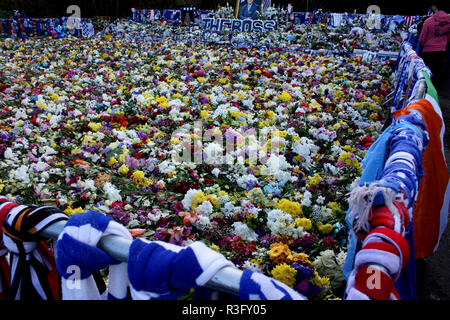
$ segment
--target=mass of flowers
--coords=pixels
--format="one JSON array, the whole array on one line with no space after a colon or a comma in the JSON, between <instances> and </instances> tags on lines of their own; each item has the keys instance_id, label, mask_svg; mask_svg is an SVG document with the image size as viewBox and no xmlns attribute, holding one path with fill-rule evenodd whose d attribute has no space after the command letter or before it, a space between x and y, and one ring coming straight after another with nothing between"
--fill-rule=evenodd
<instances>
[{"instance_id":1,"label":"mass of flowers","mask_svg":"<svg viewBox=\"0 0 450 320\"><path fill-rule=\"evenodd\" d=\"M162 35L171 26L134 24L129 22L119 35L107 34L89 39L66 38L52 39L0 40L0 193L19 203L53 204L69 215L90 210L102 212L148 239L166 241L180 246L201 240L234 262L238 268L255 270L280 280L311 299L333 299L339 296L344 284L342 268L346 255L347 230L343 219L348 208L346 196L357 183L361 173L361 162L370 146L381 133L386 112L380 105L391 90L391 65L383 61L364 62L358 57L307 53L283 49L287 40L280 29L269 35L277 45L265 50L254 48L237 49L233 46L180 40L181 28ZM233 152L234 162L207 161L212 156L225 156L224 146L215 141L200 141L200 161L176 162L173 156L184 147L195 148L189 143L199 137L194 131L179 133L179 128L200 122L204 131L210 129L228 139L232 139L243 152ZM239 133L251 129L259 133L271 131L279 147L279 154L271 156L270 146L258 146L258 150L269 158L265 163L250 163L246 157L250 148L247 143L256 137L251 135L239 140ZM369 44L366 37L343 35L349 46L382 44L373 36ZM339 46L339 37L330 36L324 26L316 26L313 32ZM161 41L138 41L134 35L146 33ZM305 42L307 30L296 40Z\"/></svg>"}]
</instances>

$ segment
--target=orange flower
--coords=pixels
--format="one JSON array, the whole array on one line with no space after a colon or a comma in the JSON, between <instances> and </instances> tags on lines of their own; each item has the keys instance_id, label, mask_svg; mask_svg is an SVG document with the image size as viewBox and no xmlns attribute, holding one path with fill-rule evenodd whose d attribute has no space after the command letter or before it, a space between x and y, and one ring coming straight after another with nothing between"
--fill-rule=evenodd
<instances>
[{"instance_id":1,"label":"orange flower","mask_svg":"<svg viewBox=\"0 0 450 320\"><path fill-rule=\"evenodd\" d=\"M295 262L308 266L312 266L312 263L308 260L309 256L307 254L303 253L296 253L292 254L292 253L286 257L289 264L291 264Z\"/></svg>"},{"instance_id":2,"label":"orange flower","mask_svg":"<svg viewBox=\"0 0 450 320\"><path fill-rule=\"evenodd\" d=\"M286 244L282 243L272 243L270 247L269 256L271 260L278 264L286 262L289 255L291 255L291 252L289 248Z\"/></svg>"},{"instance_id":3,"label":"orange flower","mask_svg":"<svg viewBox=\"0 0 450 320\"><path fill-rule=\"evenodd\" d=\"M146 230L144 229L136 228L134 229L129 229L129 231L133 237L134 238L141 236L145 233Z\"/></svg>"},{"instance_id":4,"label":"orange flower","mask_svg":"<svg viewBox=\"0 0 450 320\"><path fill-rule=\"evenodd\" d=\"M76 165L85 166L89 166L89 163L85 161L78 159L76 160L74 160L74 164Z\"/></svg>"},{"instance_id":5,"label":"orange flower","mask_svg":"<svg viewBox=\"0 0 450 320\"><path fill-rule=\"evenodd\" d=\"M180 212L177 214L181 217L185 217L183 219L183 223L187 226L191 225L190 224L194 223L200 219L194 210L190 211L192 212Z\"/></svg>"}]
</instances>

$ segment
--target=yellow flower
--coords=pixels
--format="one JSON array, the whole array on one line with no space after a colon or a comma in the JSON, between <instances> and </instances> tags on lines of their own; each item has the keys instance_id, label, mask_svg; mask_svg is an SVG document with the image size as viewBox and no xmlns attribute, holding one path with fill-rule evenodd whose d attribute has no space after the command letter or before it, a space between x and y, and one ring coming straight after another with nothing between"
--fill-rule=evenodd
<instances>
[{"instance_id":1,"label":"yellow flower","mask_svg":"<svg viewBox=\"0 0 450 320\"><path fill-rule=\"evenodd\" d=\"M176 171L172 171L168 173L168 177L170 178L176 174Z\"/></svg>"},{"instance_id":2,"label":"yellow flower","mask_svg":"<svg viewBox=\"0 0 450 320\"><path fill-rule=\"evenodd\" d=\"M316 173L313 177L310 177L308 182L307 185L307 186L311 186L318 185L320 183L321 179L322 179L320 175Z\"/></svg>"},{"instance_id":3,"label":"yellow flower","mask_svg":"<svg viewBox=\"0 0 450 320\"><path fill-rule=\"evenodd\" d=\"M95 132L99 131L99 130L102 125L101 123L95 123L91 122L87 125L91 128L91 130Z\"/></svg>"},{"instance_id":4,"label":"yellow flower","mask_svg":"<svg viewBox=\"0 0 450 320\"><path fill-rule=\"evenodd\" d=\"M287 258L287 262L290 264L295 263L293 262L301 263L305 265L312 266L312 263L308 260L309 256L307 254L303 253L293 253L295 254L290 254Z\"/></svg>"},{"instance_id":5,"label":"yellow flower","mask_svg":"<svg viewBox=\"0 0 450 320\"><path fill-rule=\"evenodd\" d=\"M46 110L47 106L45 102L43 100L39 100L36 102L36 106L41 109L44 110Z\"/></svg>"},{"instance_id":6,"label":"yellow flower","mask_svg":"<svg viewBox=\"0 0 450 320\"><path fill-rule=\"evenodd\" d=\"M140 170L136 171L132 174L131 179L133 183L139 186L142 185L145 179L145 173L142 171L138 171Z\"/></svg>"},{"instance_id":7,"label":"yellow flower","mask_svg":"<svg viewBox=\"0 0 450 320\"><path fill-rule=\"evenodd\" d=\"M200 113L200 117L203 119L207 117L208 115L208 111L206 110L202 110Z\"/></svg>"},{"instance_id":8,"label":"yellow flower","mask_svg":"<svg viewBox=\"0 0 450 320\"><path fill-rule=\"evenodd\" d=\"M294 220L296 227L301 227L306 231L310 230L312 227L312 223L310 219L304 218L298 218Z\"/></svg>"},{"instance_id":9,"label":"yellow flower","mask_svg":"<svg viewBox=\"0 0 450 320\"><path fill-rule=\"evenodd\" d=\"M75 148L71 150L72 155L73 154L77 154L81 153L81 150L77 147L75 147Z\"/></svg>"},{"instance_id":10,"label":"yellow flower","mask_svg":"<svg viewBox=\"0 0 450 320\"><path fill-rule=\"evenodd\" d=\"M197 81L201 83L204 83L206 80L207 79L203 77L199 77L198 79L197 77Z\"/></svg>"},{"instance_id":11,"label":"yellow flower","mask_svg":"<svg viewBox=\"0 0 450 320\"><path fill-rule=\"evenodd\" d=\"M303 216L303 214L302 207L300 203L291 201L287 199L282 199L275 207L276 209L280 209L287 213L289 213L292 217Z\"/></svg>"},{"instance_id":12,"label":"yellow flower","mask_svg":"<svg viewBox=\"0 0 450 320\"><path fill-rule=\"evenodd\" d=\"M58 94L54 93L53 93L51 97L52 100L55 101L56 101L60 98Z\"/></svg>"},{"instance_id":13,"label":"yellow flower","mask_svg":"<svg viewBox=\"0 0 450 320\"><path fill-rule=\"evenodd\" d=\"M325 287L323 293L325 293L329 290L330 286L330 282L329 278L325 277L320 277L316 270L314 273L313 283L317 286L321 288Z\"/></svg>"},{"instance_id":14,"label":"yellow flower","mask_svg":"<svg viewBox=\"0 0 450 320\"><path fill-rule=\"evenodd\" d=\"M199 191L201 192L198 192L192 197L191 208L195 209L196 208L203 202L207 199L206 198L203 192Z\"/></svg>"},{"instance_id":15,"label":"yellow flower","mask_svg":"<svg viewBox=\"0 0 450 320\"><path fill-rule=\"evenodd\" d=\"M277 266L272 270L272 274L273 278L284 283L290 287L293 288L294 285L296 280L297 271L286 264L281 264Z\"/></svg>"},{"instance_id":16,"label":"yellow flower","mask_svg":"<svg viewBox=\"0 0 450 320\"><path fill-rule=\"evenodd\" d=\"M329 234L333 229L333 225L329 224L324 225L323 223L319 221L316 225L321 233L325 234Z\"/></svg>"},{"instance_id":17,"label":"yellow flower","mask_svg":"<svg viewBox=\"0 0 450 320\"><path fill-rule=\"evenodd\" d=\"M333 213L333 214L337 214L342 213L342 211L339 205L335 202L329 202L327 205L328 208L332 209Z\"/></svg>"},{"instance_id":18,"label":"yellow flower","mask_svg":"<svg viewBox=\"0 0 450 320\"><path fill-rule=\"evenodd\" d=\"M122 175L126 175L129 171L129 167L128 169L127 165L123 164L122 165L119 169L119 171Z\"/></svg>"},{"instance_id":19,"label":"yellow flower","mask_svg":"<svg viewBox=\"0 0 450 320\"><path fill-rule=\"evenodd\" d=\"M289 248L286 244L279 242L280 243L275 243L271 244L269 254L269 258L273 261L278 264L286 262L287 257L292 254Z\"/></svg>"},{"instance_id":20,"label":"yellow flower","mask_svg":"<svg viewBox=\"0 0 450 320\"><path fill-rule=\"evenodd\" d=\"M80 207L78 207L74 209L70 206L68 206L67 209L64 210L64 214L65 213L70 216L75 215L73 214L84 212L84 210Z\"/></svg>"},{"instance_id":21,"label":"yellow flower","mask_svg":"<svg viewBox=\"0 0 450 320\"><path fill-rule=\"evenodd\" d=\"M218 252L220 252L220 247L214 244L211 244L209 247L214 250Z\"/></svg>"},{"instance_id":22,"label":"yellow flower","mask_svg":"<svg viewBox=\"0 0 450 320\"><path fill-rule=\"evenodd\" d=\"M275 112L274 112L271 110L270 109L267 113L267 117L270 119L271 119L276 115Z\"/></svg>"},{"instance_id":23,"label":"yellow flower","mask_svg":"<svg viewBox=\"0 0 450 320\"><path fill-rule=\"evenodd\" d=\"M206 198L207 202L208 201L214 206L218 208L219 206L218 200L216 196L214 195L207 195Z\"/></svg>"},{"instance_id":24,"label":"yellow flower","mask_svg":"<svg viewBox=\"0 0 450 320\"><path fill-rule=\"evenodd\" d=\"M288 92L284 91L279 95L278 94L278 98L283 101L286 102L287 102L291 101L292 97Z\"/></svg>"},{"instance_id":25,"label":"yellow flower","mask_svg":"<svg viewBox=\"0 0 450 320\"><path fill-rule=\"evenodd\" d=\"M110 166L111 166L118 162L115 158L116 157L111 157L107 165Z\"/></svg>"}]
</instances>

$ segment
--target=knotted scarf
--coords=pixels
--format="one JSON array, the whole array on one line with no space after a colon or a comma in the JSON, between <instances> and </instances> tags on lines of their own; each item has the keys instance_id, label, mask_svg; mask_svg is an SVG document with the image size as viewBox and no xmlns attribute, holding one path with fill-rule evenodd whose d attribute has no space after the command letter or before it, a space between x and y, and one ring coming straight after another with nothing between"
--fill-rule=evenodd
<instances>
[{"instance_id":1,"label":"knotted scarf","mask_svg":"<svg viewBox=\"0 0 450 320\"><path fill-rule=\"evenodd\" d=\"M97 212L89 211L89 212L76 214L71 217L65 226L57 241L56 262L57 269L62 277L61 286L63 300L118 300L126 299L128 294L128 282L126 268L126 263L120 262L113 259L100 249L96 247L103 236L112 235L119 236L132 241L131 233L122 225L118 223L111 218ZM100 275L99 271L105 268L109 266L109 275L107 288Z\"/></svg>"},{"instance_id":2,"label":"knotted scarf","mask_svg":"<svg viewBox=\"0 0 450 320\"><path fill-rule=\"evenodd\" d=\"M3 219L2 228L3 234L2 241L4 246L1 250L3 254L3 258L1 263L3 276L2 283L3 294L7 300L56 300L60 298L58 275L56 271L54 256L46 243L46 239L39 235L39 231L43 230L51 224L63 220L67 220L67 216L57 208L49 206L21 205L12 203L3 198L0 201L0 215ZM4 261L5 249L9 250L9 265Z\"/></svg>"}]
</instances>

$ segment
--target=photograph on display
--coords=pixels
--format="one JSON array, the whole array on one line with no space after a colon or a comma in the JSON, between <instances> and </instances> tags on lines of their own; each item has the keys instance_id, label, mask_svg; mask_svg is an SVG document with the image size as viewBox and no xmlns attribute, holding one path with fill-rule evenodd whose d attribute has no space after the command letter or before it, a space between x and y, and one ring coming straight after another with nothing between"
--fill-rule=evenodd
<instances>
[{"instance_id":1,"label":"photograph on display","mask_svg":"<svg viewBox=\"0 0 450 320\"><path fill-rule=\"evenodd\" d=\"M262 0L240 0L236 2L236 18L241 19L257 19L260 14L261 14Z\"/></svg>"}]
</instances>

